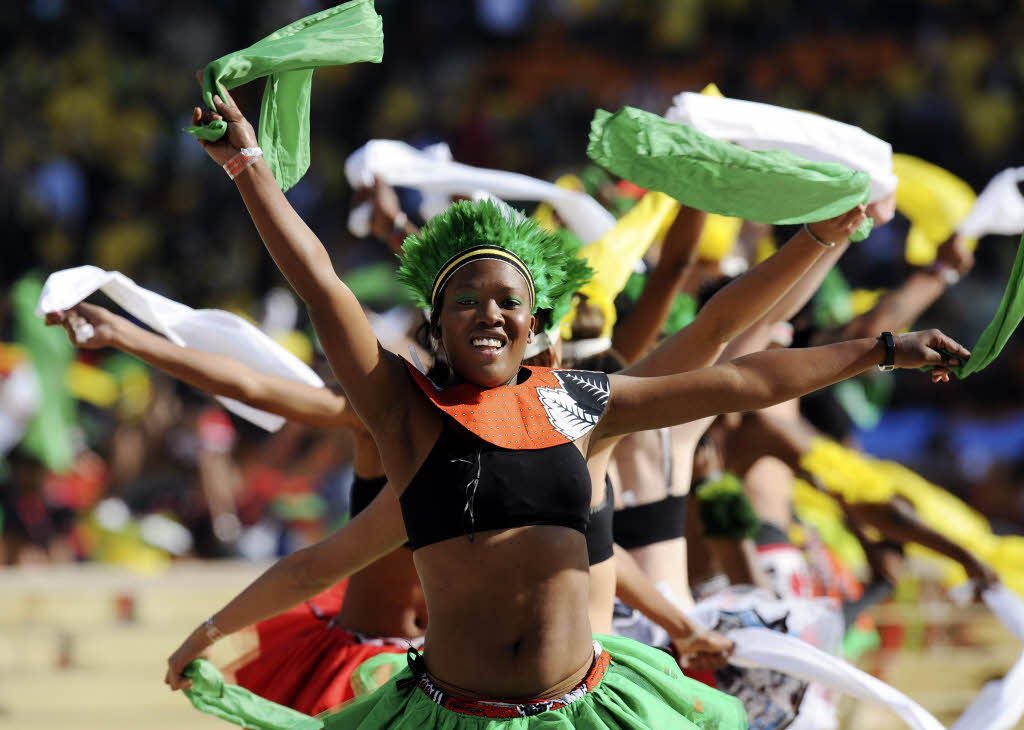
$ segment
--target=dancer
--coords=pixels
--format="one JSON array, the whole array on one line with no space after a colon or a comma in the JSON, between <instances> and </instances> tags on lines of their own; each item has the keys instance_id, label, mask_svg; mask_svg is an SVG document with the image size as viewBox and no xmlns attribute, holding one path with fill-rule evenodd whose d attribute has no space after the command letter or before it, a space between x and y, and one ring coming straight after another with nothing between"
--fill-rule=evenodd
<instances>
[{"instance_id":1,"label":"dancer","mask_svg":"<svg viewBox=\"0 0 1024 730\"><path fill-rule=\"evenodd\" d=\"M663 596L626 553L614 545L612 526L613 498L611 482L595 465L599 460L587 460L593 483L605 482L605 490L593 490L589 522L585 533L590 567L590 613L592 628L595 633L610 633L614 598L619 592L646 618L661 627L681 664L719 668L725 664L733 643L717 632L704 629ZM655 279L663 285L657 288L670 297L677 283L675 278L684 272L696 248L696 236L688 235L696 216L702 221L700 212L685 208L667 233ZM541 334L527 347L525 365L562 368L562 339L556 336L558 327L571 306L574 290L567 287L549 309L537 310L535 331ZM391 187L376 180L373 189L361 191L370 201L371 233L390 248L400 250L401 239L395 244L394 232L400 229L405 233L417 234L420 230L402 216L396 194ZM654 314L651 319L632 318L631 336L647 337L652 327L656 331L660 326L660 320ZM573 269L564 274L581 285L587 283L579 280L584 263L572 260ZM692 250L680 249L680 240ZM657 272L669 272L667 277Z\"/></svg>"},{"instance_id":2,"label":"dancer","mask_svg":"<svg viewBox=\"0 0 1024 730\"><path fill-rule=\"evenodd\" d=\"M228 666L238 684L266 698L309 714L316 714L354 697L353 673L364 660L381 653L404 654L410 645L420 645L428 616L410 551L399 548L349 577L340 609L336 614L324 614L325 601L312 600L254 627L260 643L255 656L245 655ZM350 517L356 517L386 484L376 447L346 398L335 388L317 388L298 381L262 374L231 358L175 344L99 306L83 302L69 311L47 314L47 324L64 326L73 345L87 349L116 348L142 359L154 367L210 393L231 398L308 426L352 430L356 440ZM83 342L78 335L84 324L92 325L93 335Z\"/></svg>"},{"instance_id":3,"label":"dancer","mask_svg":"<svg viewBox=\"0 0 1024 730\"><path fill-rule=\"evenodd\" d=\"M227 94L214 100L229 133L218 143L202 143L214 161L228 166L269 252L304 302L338 380L378 444L391 487L352 522L366 539L356 547L333 537L278 562L212 618L213 628L230 633L301 599L401 541L403 516L431 618L423 659L417 658L401 678L324 720L327 727L481 726L474 717L516 717L518 726L745 727L744 711L738 702L666 668L660 652L627 640L605 637L595 646L587 617L587 555L583 534L592 498L584 457L600 438L680 423L721 413L763 407L827 385L880 364L908 367L935 366L933 381L949 380L942 363L957 363L970 353L937 331L859 340L808 350L758 353L721 366L659 378L522 368L522 355L532 335L534 311L557 295L566 252L529 222L511 223L494 203L458 203L405 243L399 277L432 309L431 326L449 373L436 382L380 347L356 299L334 273L326 250L290 206L257 150L252 128ZM187 684L181 673L209 639L203 624L170 659L166 681L175 689Z\"/></svg>"}]
</instances>

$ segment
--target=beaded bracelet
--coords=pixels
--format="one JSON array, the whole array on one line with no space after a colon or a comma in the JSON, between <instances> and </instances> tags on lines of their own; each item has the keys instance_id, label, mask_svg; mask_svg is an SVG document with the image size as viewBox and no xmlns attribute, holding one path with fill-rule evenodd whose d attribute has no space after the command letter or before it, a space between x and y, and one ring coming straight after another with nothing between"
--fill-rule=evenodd
<instances>
[{"instance_id":1,"label":"beaded bracelet","mask_svg":"<svg viewBox=\"0 0 1024 730\"><path fill-rule=\"evenodd\" d=\"M263 151L259 146L243 148L236 155L223 165L223 168L232 180L236 178L241 172L256 163L259 158L263 156Z\"/></svg>"}]
</instances>

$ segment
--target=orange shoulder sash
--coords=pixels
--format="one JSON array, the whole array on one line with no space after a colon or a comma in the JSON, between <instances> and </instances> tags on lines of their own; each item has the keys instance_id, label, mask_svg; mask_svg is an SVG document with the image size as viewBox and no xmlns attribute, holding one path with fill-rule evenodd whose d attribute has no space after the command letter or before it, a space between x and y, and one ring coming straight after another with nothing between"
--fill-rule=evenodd
<instances>
[{"instance_id":1,"label":"orange shoulder sash","mask_svg":"<svg viewBox=\"0 0 1024 730\"><path fill-rule=\"evenodd\" d=\"M529 376L522 383L486 389L466 382L442 390L406 360L406 365L415 382L432 403L481 439L502 448L534 450L558 445L577 440L593 429L603 414L610 392L608 375L598 372L522 366Z\"/></svg>"}]
</instances>

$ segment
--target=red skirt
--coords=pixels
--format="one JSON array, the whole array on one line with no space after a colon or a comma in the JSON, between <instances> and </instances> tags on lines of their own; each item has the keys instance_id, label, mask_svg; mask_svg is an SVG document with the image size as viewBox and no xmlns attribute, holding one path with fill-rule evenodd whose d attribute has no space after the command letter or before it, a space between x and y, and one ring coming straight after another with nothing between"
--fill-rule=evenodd
<instances>
[{"instance_id":1,"label":"red skirt","mask_svg":"<svg viewBox=\"0 0 1024 730\"><path fill-rule=\"evenodd\" d=\"M351 680L360 664L371 657L384 653L405 654L410 643L400 639L367 639L331 624L331 620L340 608L344 583L278 616L259 623L254 627L258 640L258 648L224 667L224 671L237 684L265 698L307 714L314 715L352 699L356 694Z\"/></svg>"}]
</instances>

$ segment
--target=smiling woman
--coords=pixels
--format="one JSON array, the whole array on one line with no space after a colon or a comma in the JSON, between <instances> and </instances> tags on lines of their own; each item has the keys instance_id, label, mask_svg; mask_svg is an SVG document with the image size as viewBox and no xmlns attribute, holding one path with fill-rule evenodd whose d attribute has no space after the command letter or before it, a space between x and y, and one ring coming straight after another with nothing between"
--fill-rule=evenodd
<instances>
[{"instance_id":1,"label":"smiling woman","mask_svg":"<svg viewBox=\"0 0 1024 730\"><path fill-rule=\"evenodd\" d=\"M293 210L264 162L258 159L233 178L269 252L306 305L332 369L377 444L391 488L336 535L281 560L211 619L220 632L229 633L268 616L255 611L284 610L394 548L404 521L430 616L423 656L413 656L399 679L323 720L327 728L487 728L493 723L505 730L536 728L745 728L747 716L738 701L683 676L665 654L624 639L592 635L588 617L588 554L584 535L592 497L586 458L602 438L691 421L720 413L758 409L825 386L887 361L901 367L943 364L942 349L964 358L970 353L936 331L794 351L757 353L718 367L640 378L643 368L617 375L521 366L537 308L547 308L587 276L586 266L559 240L493 203L458 203L404 243L400 278L432 312L433 333L453 370L450 379L433 382L379 344L354 294L336 276L325 248ZM229 97L215 99L218 115L228 123L226 139L203 147L223 165L256 144L254 132ZM166 681L175 689L186 685L180 675L195 653L182 650L172 656Z\"/></svg>"},{"instance_id":2,"label":"smiling woman","mask_svg":"<svg viewBox=\"0 0 1024 730\"><path fill-rule=\"evenodd\" d=\"M447 363L463 378L489 388L506 384L515 378L527 344L531 342L537 327L533 314L539 309L546 309L584 283L591 273L584 260L575 256L575 246L565 237L548 235L531 219L516 220L516 212L490 201L475 203L461 200L433 220L418 235L407 238L403 246L402 264L396 277L412 291L419 304L431 307L431 335L438 344L439 363ZM430 374L440 385L450 385L453 372L438 366Z\"/></svg>"}]
</instances>

